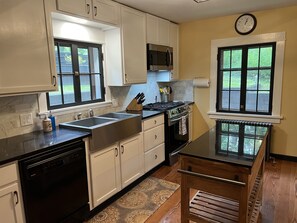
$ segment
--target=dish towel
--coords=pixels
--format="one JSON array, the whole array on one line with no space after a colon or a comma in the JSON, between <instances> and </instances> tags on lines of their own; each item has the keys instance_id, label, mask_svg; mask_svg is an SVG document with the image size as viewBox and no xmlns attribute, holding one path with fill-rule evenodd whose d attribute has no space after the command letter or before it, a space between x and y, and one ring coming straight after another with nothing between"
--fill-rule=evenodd
<instances>
[{"instance_id":1,"label":"dish towel","mask_svg":"<svg viewBox=\"0 0 297 223\"><path fill-rule=\"evenodd\" d=\"M187 116L182 116L181 120L179 122L179 134L182 135L186 135L187 133Z\"/></svg>"}]
</instances>

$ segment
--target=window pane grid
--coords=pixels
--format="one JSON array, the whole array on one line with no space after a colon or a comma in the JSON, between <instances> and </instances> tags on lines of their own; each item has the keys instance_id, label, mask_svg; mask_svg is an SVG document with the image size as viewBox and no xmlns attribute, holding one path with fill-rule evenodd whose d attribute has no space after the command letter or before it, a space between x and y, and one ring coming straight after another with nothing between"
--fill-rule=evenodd
<instances>
[{"instance_id":1,"label":"window pane grid","mask_svg":"<svg viewBox=\"0 0 297 223\"><path fill-rule=\"evenodd\" d=\"M102 70L101 49L101 45L88 44L84 43L81 46L80 43L60 40L55 40L56 64L56 68L58 80L58 91L47 93L48 105L48 109L52 109L65 107L82 104L104 101L104 86Z\"/></svg>"},{"instance_id":2,"label":"window pane grid","mask_svg":"<svg viewBox=\"0 0 297 223\"><path fill-rule=\"evenodd\" d=\"M272 97L273 75L275 43L267 43L259 45L238 46L235 48L231 47L219 48L219 62L218 77L217 110L223 112L252 113L267 114L271 114L272 106Z\"/></svg>"}]
</instances>

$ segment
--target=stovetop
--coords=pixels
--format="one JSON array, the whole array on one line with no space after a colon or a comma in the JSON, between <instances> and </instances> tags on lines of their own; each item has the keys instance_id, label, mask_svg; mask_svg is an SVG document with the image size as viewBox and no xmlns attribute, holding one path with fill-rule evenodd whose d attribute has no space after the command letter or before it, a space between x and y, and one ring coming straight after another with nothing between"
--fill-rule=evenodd
<instances>
[{"instance_id":1,"label":"stovetop","mask_svg":"<svg viewBox=\"0 0 297 223\"><path fill-rule=\"evenodd\" d=\"M169 110L174 108L185 104L184 102L178 101L173 101L171 102L162 102L150 103L143 106L143 109L146 110L155 110L164 111Z\"/></svg>"}]
</instances>

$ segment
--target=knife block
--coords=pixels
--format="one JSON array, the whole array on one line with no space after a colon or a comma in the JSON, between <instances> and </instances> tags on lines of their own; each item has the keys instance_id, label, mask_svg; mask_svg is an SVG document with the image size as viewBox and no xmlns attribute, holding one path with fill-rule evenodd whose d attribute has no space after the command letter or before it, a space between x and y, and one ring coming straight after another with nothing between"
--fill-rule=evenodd
<instances>
[{"instance_id":1,"label":"knife block","mask_svg":"<svg viewBox=\"0 0 297 223\"><path fill-rule=\"evenodd\" d=\"M134 98L126 108L126 111L142 111L143 109L143 108L142 104L137 104L137 100Z\"/></svg>"}]
</instances>

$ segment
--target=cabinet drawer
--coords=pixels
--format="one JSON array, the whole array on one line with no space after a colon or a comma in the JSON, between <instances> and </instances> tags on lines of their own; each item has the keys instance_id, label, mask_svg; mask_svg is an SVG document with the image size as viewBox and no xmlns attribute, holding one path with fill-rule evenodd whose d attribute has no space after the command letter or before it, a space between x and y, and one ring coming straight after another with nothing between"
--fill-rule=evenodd
<instances>
[{"instance_id":1,"label":"cabinet drawer","mask_svg":"<svg viewBox=\"0 0 297 223\"><path fill-rule=\"evenodd\" d=\"M0 187L4 185L8 184L14 181L17 181L18 177L17 176L17 168L15 163L13 164L1 167L0 168Z\"/></svg>"},{"instance_id":2,"label":"cabinet drawer","mask_svg":"<svg viewBox=\"0 0 297 223\"><path fill-rule=\"evenodd\" d=\"M145 153L145 172L147 172L165 160L165 148L164 143L152 149Z\"/></svg>"},{"instance_id":3,"label":"cabinet drawer","mask_svg":"<svg viewBox=\"0 0 297 223\"><path fill-rule=\"evenodd\" d=\"M144 131L152 128L162 124L164 123L164 115L162 114L157 116L156 116L149 119L143 121L143 129Z\"/></svg>"},{"instance_id":4,"label":"cabinet drawer","mask_svg":"<svg viewBox=\"0 0 297 223\"><path fill-rule=\"evenodd\" d=\"M144 151L147 151L156 146L164 142L164 125L160 125L156 127L148 130L144 132Z\"/></svg>"}]
</instances>

